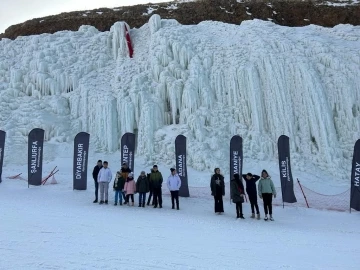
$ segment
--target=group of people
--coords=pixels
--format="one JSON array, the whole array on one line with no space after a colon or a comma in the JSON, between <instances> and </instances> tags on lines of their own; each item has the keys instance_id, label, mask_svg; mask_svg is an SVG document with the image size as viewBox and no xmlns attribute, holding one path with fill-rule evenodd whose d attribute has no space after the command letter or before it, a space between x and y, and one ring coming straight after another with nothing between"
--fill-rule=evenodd
<instances>
[{"instance_id":1,"label":"group of people","mask_svg":"<svg viewBox=\"0 0 360 270\"><path fill-rule=\"evenodd\" d=\"M274 221L272 214L272 197L276 198L276 190L272 180L266 170L263 170L260 176L249 173L242 175L242 177L245 181L246 185L246 192L250 201L252 214L250 218L255 218L255 209L256 211L256 218L260 220L260 214L257 199L257 195L263 200L265 216L264 220L267 221L269 220ZM220 169L216 168L212 177L211 178L210 187L215 203L215 213L220 214L224 212L223 201L223 196L225 196L225 184L223 175L220 173ZM231 199L236 206L236 218L244 219L242 204L244 202L245 192L244 187L239 174L234 174L234 176L230 183L230 195ZM256 183L259 179L258 188L256 187Z\"/></svg>"},{"instance_id":2,"label":"group of people","mask_svg":"<svg viewBox=\"0 0 360 270\"><path fill-rule=\"evenodd\" d=\"M150 201L154 208L162 208L163 201L162 200L162 191L163 177L161 173L158 169L157 165L154 165L150 173L146 174L145 171L141 171L141 172L136 181L135 181L133 172L128 166L128 164L124 162L120 170L116 174L113 185L113 190L115 193L114 205L123 205L123 199L125 205L134 206L134 194L138 193L139 202L138 207L145 207L145 204L150 205ZM95 185L95 199L92 203L108 204L108 192L110 183L113 177L107 161L98 160L97 164L94 168L92 173ZM166 182L168 188L171 194L172 209L175 209L175 203L176 205L176 209L179 210L179 190L181 186L181 180L175 169L171 168L171 173ZM150 193L147 202L146 201L147 193ZM98 200L100 191L100 201Z\"/></svg>"},{"instance_id":3,"label":"group of people","mask_svg":"<svg viewBox=\"0 0 360 270\"><path fill-rule=\"evenodd\" d=\"M123 199L125 205L134 206L134 194L138 193L139 202L138 207L145 207L145 203L149 206L152 198L152 206L162 208L163 201L162 198L162 191L163 177L156 164L153 167L150 173L146 174L143 170L135 181L133 171L128 167L127 163L123 163L120 171L117 172L114 180L113 187L115 194L115 201L114 205L123 205ZM272 214L272 197L276 198L276 190L272 180L266 170L263 170L260 176L249 173L242 175L246 185L246 191L250 202L252 214L250 218L255 218L260 219L260 213L257 201L257 195L263 200L265 216L264 220L274 220ZM93 177L95 184L95 198L94 203L98 203L98 194L100 190L100 204L108 204L108 195L109 185L112 180L112 172L108 166L108 162L99 160L93 170ZM214 202L215 213L220 214L224 212L223 199L225 195L225 186L224 177L221 173L219 168L215 168L210 183L211 193L214 198ZM242 205L245 195L245 189L239 174L234 174L233 178L230 183L230 192L231 199L236 206L236 217L244 220ZM172 209L179 209L179 190L181 186L181 180L175 169L171 168L171 173L166 182L168 188L171 194ZM150 194L146 203L147 193ZM255 184L259 181L257 188Z\"/></svg>"}]
</instances>

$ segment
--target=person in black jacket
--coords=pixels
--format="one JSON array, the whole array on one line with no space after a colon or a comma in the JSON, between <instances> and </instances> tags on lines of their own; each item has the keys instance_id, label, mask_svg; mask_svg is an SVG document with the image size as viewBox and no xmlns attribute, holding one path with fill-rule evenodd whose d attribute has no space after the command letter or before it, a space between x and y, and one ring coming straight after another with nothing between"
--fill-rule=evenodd
<instances>
[{"instance_id":1,"label":"person in black jacket","mask_svg":"<svg viewBox=\"0 0 360 270\"><path fill-rule=\"evenodd\" d=\"M258 205L257 200L257 194L256 183L260 178L261 177L257 175L253 175L250 173L242 175L242 176L246 183L246 191L248 195L251 206L251 209L252 213L251 218L255 218L255 210L256 208L257 219L260 219L260 214Z\"/></svg>"},{"instance_id":2,"label":"person in black jacket","mask_svg":"<svg viewBox=\"0 0 360 270\"><path fill-rule=\"evenodd\" d=\"M239 175L240 174L234 174L234 178L231 180L230 185L231 198L234 204L235 203L236 204L236 208L237 218L245 219L244 218L242 208L242 204L244 201L244 187Z\"/></svg>"},{"instance_id":3,"label":"person in black jacket","mask_svg":"<svg viewBox=\"0 0 360 270\"><path fill-rule=\"evenodd\" d=\"M94 199L93 203L97 203L98 201L98 182L97 180L99 172L103 166L102 164L102 160L98 160L97 165L94 167L92 175L94 180L95 186L95 201Z\"/></svg>"},{"instance_id":4,"label":"person in black jacket","mask_svg":"<svg viewBox=\"0 0 360 270\"><path fill-rule=\"evenodd\" d=\"M220 170L219 168L215 168L214 173L215 173L211 178L210 186L211 190L211 194L214 198L215 204L215 213L216 213L220 214L224 212L223 203L223 196L225 196L225 186L224 179L223 175L220 174Z\"/></svg>"}]
</instances>

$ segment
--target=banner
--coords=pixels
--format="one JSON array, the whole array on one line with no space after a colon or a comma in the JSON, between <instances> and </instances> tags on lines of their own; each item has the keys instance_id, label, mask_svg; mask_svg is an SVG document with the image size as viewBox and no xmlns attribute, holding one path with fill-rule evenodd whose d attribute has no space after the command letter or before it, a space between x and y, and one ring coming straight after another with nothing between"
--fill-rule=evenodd
<instances>
[{"instance_id":1,"label":"banner","mask_svg":"<svg viewBox=\"0 0 360 270\"><path fill-rule=\"evenodd\" d=\"M44 129L35 128L29 133L28 138L28 186L31 185L40 186L42 181L43 158Z\"/></svg>"},{"instance_id":2,"label":"banner","mask_svg":"<svg viewBox=\"0 0 360 270\"><path fill-rule=\"evenodd\" d=\"M0 131L0 184L2 181L2 172L4 156L5 140L6 136L6 132L1 130Z\"/></svg>"},{"instance_id":3,"label":"banner","mask_svg":"<svg viewBox=\"0 0 360 270\"><path fill-rule=\"evenodd\" d=\"M175 145L176 165L176 170L181 180L181 186L179 192L179 196L184 197L188 197L190 196L189 192L188 181L187 171L186 152L186 137L182 135L178 135L175 140Z\"/></svg>"},{"instance_id":4,"label":"banner","mask_svg":"<svg viewBox=\"0 0 360 270\"><path fill-rule=\"evenodd\" d=\"M242 176L243 158L243 144L242 139L240 136L236 135L231 138L230 143L230 182L233 178L234 174L238 174L240 175L240 179L242 180Z\"/></svg>"},{"instance_id":5,"label":"banner","mask_svg":"<svg viewBox=\"0 0 360 270\"><path fill-rule=\"evenodd\" d=\"M73 169L73 190L87 190L87 176L88 160L88 156L89 144L90 134L84 132L79 132L75 137L74 142L74 146Z\"/></svg>"},{"instance_id":6,"label":"banner","mask_svg":"<svg viewBox=\"0 0 360 270\"><path fill-rule=\"evenodd\" d=\"M121 164L125 162L125 164L126 162L133 173L134 171L134 165L135 145L135 134L131 133L126 133L122 136L121 143Z\"/></svg>"},{"instance_id":7,"label":"banner","mask_svg":"<svg viewBox=\"0 0 360 270\"><path fill-rule=\"evenodd\" d=\"M284 135L281 135L278 140L278 148L279 164L280 176L282 192L282 196L283 202L292 203L298 202L297 201L294 192L294 184L291 170L290 157L290 152L289 137Z\"/></svg>"},{"instance_id":8,"label":"banner","mask_svg":"<svg viewBox=\"0 0 360 270\"><path fill-rule=\"evenodd\" d=\"M360 211L360 139L355 143L354 150L352 164L351 183L350 208Z\"/></svg>"}]
</instances>

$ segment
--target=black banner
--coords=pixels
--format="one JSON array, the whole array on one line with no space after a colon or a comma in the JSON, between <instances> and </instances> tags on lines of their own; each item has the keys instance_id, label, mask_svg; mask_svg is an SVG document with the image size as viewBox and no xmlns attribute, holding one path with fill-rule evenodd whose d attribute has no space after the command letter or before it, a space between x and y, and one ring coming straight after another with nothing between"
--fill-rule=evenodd
<instances>
[{"instance_id":1,"label":"black banner","mask_svg":"<svg viewBox=\"0 0 360 270\"><path fill-rule=\"evenodd\" d=\"M0 131L0 184L2 181L2 171L3 167L4 153L5 144L6 132L1 130Z\"/></svg>"},{"instance_id":2,"label":"black banner","mask_svg":"<svg viewBox=\"0 0 360 270\"><path fill-rule=\"evenodd\" d=\"M176 165L176 170L181 180L181 186L179 192L179 196L184 197L188 197L190 196L189 192L188 181L187 171L186 152L186 137L182 135L178 135L175 140L175 145Z\"/></svg>"},{"instance_id":3,"label":"black banner","mask_svg":"<svg viewBox=\"0 0 360 270\"><path fill-rule=\"evenodd\" d=\"M360 211L360 139L355 143L354 150L352 164L351 183L350 208Z\"/></svg>"},{"instance_id":4,"label":"black banner","mask_svg":"<svg viewBox=\"0 0 360 270\"><path fill-rule=\"evenodd\" d=\"M291 170L290 157L290 152L289 137L284 135L281 135L278 140L278 150L279 164L280 176L282 192L282 198L283 202L292 203L298 202L297 201L294 192L294 184Z\"/></svg>"},{"instance_id":5,"label":"black banner","mask_svg":"<svg viewBox=\"0 0 360 270\"><path fill-rule=\"evenodd\" d=\"M29 133L28 138L28 185L40 186L42 181L43 158L44 129L35 128Z\"/></svg>"},{"instance_id":6,"label":"black banner","mask_svg":"<svg viewBox=\"0 0 360 270\"><path fill-rule=\"evenodd\" d=\"M240 136L236 135L231 138L230 143L230 182L233 178L234 174L238 174L240 175L240 179L242 180L242 176L243 158L243 144L242 139Z\"/></svg>"},{"instance_id":7,"label":"black banner","mask_svg":"<svg viewBox=\"0 0 360 270\"><path fill-rule=\"evenodd\" d=\"M80 132L75 136L74 143L74 147L73 170L73 190L87 190L87 176L88 160L88 156L89 144L90 134L84 132Z\"/></svg>"},{"instance_id":8,"label":"black banner","mask_svg":"<svg viewBox=\"0 0 360 270\"><path fill-rule=\"evenodd\" d=\"M131 133L126 133L122 136L121 143L121 164L125 162L131 170L133 173L134 171L134 166L135 146L135 134Z\"/></svg>"}]
</instances>

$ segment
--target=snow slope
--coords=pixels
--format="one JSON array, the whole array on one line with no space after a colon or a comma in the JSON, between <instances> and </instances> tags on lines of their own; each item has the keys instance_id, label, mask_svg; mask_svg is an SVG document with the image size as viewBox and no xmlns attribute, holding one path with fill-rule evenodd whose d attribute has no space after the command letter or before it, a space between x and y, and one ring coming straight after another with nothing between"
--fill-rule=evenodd
<instances>
[{"instance_id":1,"label":"snow slope","mask_svg":"<svg viewBox=\"0 0 360 270\"><path fill-rule=\"evenodd\" d=\"M91 135L91 146L98 151L113 152L118 149L121 136L126 132L134 132L137 136L137 154L150 163L159 162L173 165L174 155L174 139L179 133L188 137L188 165L197 170L209 172L219 165L226 174L228 170L228 147L231 136L238 134L244 138L244 155L248 162L270 162L276 171L276 142L279 135L286 134L291 138L292 162L295 169L348 183L353 145L358 136L360 128L360 26L342 25L331 28L312 26L300 28L289 28L257 20L244 22L240 25L232 25L216 22L203 22L197 25L184 26L173 20L161 20L158 15L153 15L148 23L139 29L131 29L131 35L135 53L133 59L128 59L123 22L116 23L109 32L100 32L90 26L83 26L76 32L66 31L29 37L20 37L13 41L3 39L0 44L0 128L8 132L7 141L10 151L6 151L5 164L25 164L24 148L30 129L37 127L45 129L48 151L45 158L52 160L57 156L60 148L67 147L62 142L71 142L78 131L88 131Z\"/></svg>"},{"instance_id":2,"label":"snow slope","mask_svg":"<svg viewBox=\"0 0 360 270\"><path fill-rule=\"evenodd\" d=\"M250 209L249 204L244 204L245 220L235 220L235 205L225 201L225 214L219 217L213 213L213 200L209 195L205 198L180 198L180 211L170 210L170 199L168 195L164 196L164 209L112 206L114 193L110 190L110 205L104 206L92 203L93 195L92 181L89 177L89 189L85 191L72 191L71 159L59 159L46 164L47 171L51 170L55 164L61 168L57 177L58 184L27 188L26 181L5 179L0 185L0 269L11 269L15 270L66 269L82 270L101 269L261 269L358 269L360 261L358 240L360 235L358 228L359 213L341 213L289 207L284 208L274 207L275 222L258 221L249 219ZM24 171L26 167L12 166L4 175ZM160 164L160 170L167 176L166 166ZM208 179L208 173L199 173L199 177ZM137 162L137 171L143 168L141 162ZM110 160L110 167L115 168L114 163ZM91 165L96 159L95 155L91 159Z\"/></svg>"}]
</instances>

